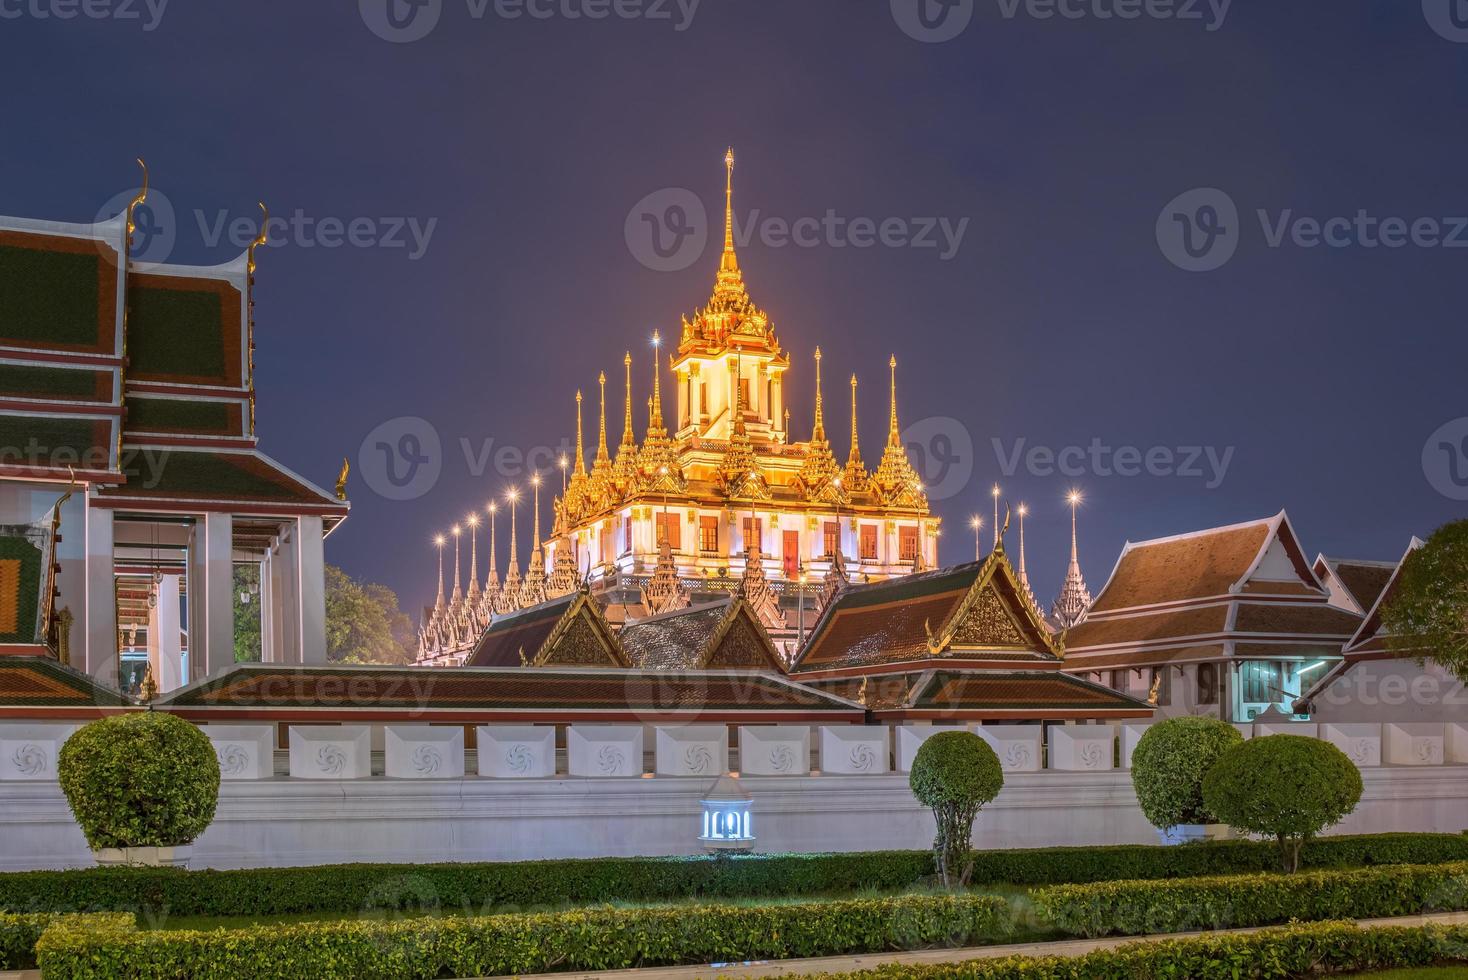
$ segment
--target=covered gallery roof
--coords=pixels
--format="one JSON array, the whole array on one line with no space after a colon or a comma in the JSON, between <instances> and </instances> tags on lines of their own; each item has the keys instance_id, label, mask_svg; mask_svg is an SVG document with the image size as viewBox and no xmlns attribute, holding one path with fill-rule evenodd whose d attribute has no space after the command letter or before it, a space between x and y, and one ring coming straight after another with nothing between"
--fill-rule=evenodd
<instances>
[{"instance_id":1,"label":"covered gallery roof","mask_svg":"<svg viewBox=\"0 0 1468 980\"><path fill-rule=\"evenodd\" d=\"M618 637L633 666L644 669L681 669L742 668L783 672L784 665L768 634L750 605L742 596L736 595L627 623Z\"/></svg>"},{"instance_id":2,"label":"covered gallery roof","mask_svg":"<svg viewBox=\"0 0 1468 980\"><path fill-rule=\"evenodd\" d=\"M201 720L212 718L406 720L455 722L530 721L554 722L621 721L625 722L799 720L862 721L862 707L770 674L727 671L644 671L619 668L552 667L440 668L361 666L303 667L241 665L220 676L189 685L158 701L160 708Z\"/></svg>"},{"instance_id":3,"label":"covered gallery roof","mask_svg":"<svg viewBox=\"0 0 1468 980\"><path fill-rule=\"evenodd\" d=\"M133 702L116 691L97 683L86 674L59 663L49 656L0 656L0 707L7 718L37 717L42 718L86 718L109 712L105 709L116 709L131 706Z\"/></svg>"},{"instance_id":4,"label":"covered gallery roof","mask_svg":"<svg viewBox=\"0 0 1468 980\"><path fill-rule=\"evenodd\" d=\"M1360 615L1331 601L1330 592L1307 560L1284 511L1271 518L1125 545L1112 575L1081 622L1066 633L1066 667L1071 670L1150 666L1225 659L1301 659L1335 655L1360 625Z\"/></svg>"}]
</instances>

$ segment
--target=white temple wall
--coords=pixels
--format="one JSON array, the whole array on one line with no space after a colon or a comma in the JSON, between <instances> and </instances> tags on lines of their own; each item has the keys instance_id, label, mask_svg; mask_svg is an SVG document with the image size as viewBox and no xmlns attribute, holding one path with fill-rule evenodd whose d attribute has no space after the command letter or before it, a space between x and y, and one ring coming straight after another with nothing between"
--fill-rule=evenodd
<instances>
[{"instance_id":1,"label":"white temple wall","mask_svg":"<svg viewBox=\"0 0 1468 980\"><path fill-rule=\"evenodd\" d=\"M1310 720L1321 722L1451 722L1468 723L1468 690L1463 681L1433 662L1421 667L1413 660L1360 661L1335 679L1314 701L1315 709Z\"/></svg>"},{"instance_id":2,"label":"white temple wall","mask_svg":"<svg viewBox=\"0 0 1468 980\"><path fill-rule=\"evenodd\" d=\"M698 853L699 799L712 780L702 777L498 779L472 777L460 779L275 779L225 781L215 821L196 844L191 866L223 868L357 862L409 863ZM932 845L933 816L913 800L904 773L875 775L747 776L739 781L753 798L753 822L760 852L922 849ZM1158 837L1137 808L1128 771L1010 773L1000 797L983 809L976 823L975 843L982 848L1156 843ZM1363 803L1335 832L1462 831L1468 822L1468 766L1366 768ZM48 781L0 782L0 807L7 815L7 831L0 843L0 870L87 867L93 862L56 783Z\"/></svg>"},{"instance_id":3,"label":"white temple wall","mask_svg":"<svg viewBox=\"0 0 1468 980\"><path fill-rule=\"evenodd\" d=\"M758 851L921 849L932 844L932 816L913 800L903 768L914 741L933 731L932 726L905 726L892 733L878 726L747 726L737 733L739 750L723 758L719 727L567 726L579 736L565 740L579 755L556 749L556 726L481 726L476 750L465 751L461 726L389 725L408 750L396 763L384 756L384 725L306 726L292 730L288 750L269 751L280 742L271 725L207 725L225 776L215 821L196 844L193 866L218 868L360 862L473 861L698 853L699 800L725 765L744 768L740 783L751 796ZM1154 843L1157 836L1136 805L1125 747L1129 744L1120 726L979 726L1007 768L1005 789L980 815L974 840L984 848ZM1401 731L1361 722L1309 725L1359 761L1365 789L1360 807L1333 832L1430 831L1456 833L1468 829L1468 724L1417 725ZM6 813L6 833L0 836L0 870L89 866L91 857L54 778L54 758L71 727L60 723L17 722L6 725L5 746L29 767L0 768L0 812ZM871 734L871 766L855 753ZM1123 750L1114 762L1110 748L1120 736ZM1146 725L1131 725L1131 745ZM666 744L669 733L685 736L677 745ZM700 775L634 775L674 771Z\"/></svg>"}]
</instances>

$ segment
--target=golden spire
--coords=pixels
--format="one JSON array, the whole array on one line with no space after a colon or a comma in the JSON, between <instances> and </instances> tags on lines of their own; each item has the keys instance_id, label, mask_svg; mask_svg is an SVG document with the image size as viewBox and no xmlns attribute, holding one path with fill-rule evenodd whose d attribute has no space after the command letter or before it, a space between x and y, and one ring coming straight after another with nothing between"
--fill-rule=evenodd
<instances>
[{"instance_id":1,"label":"golden spire","mask_svg":"<svg viewBox=\"0 0 1468 980\"><path fill-rule=\"evenodd\" d=\"M599 465L609 460L606 437L606 409L605 398L606 376L604 371L599 373L599 402L600 406L599 427L599 443L595 463Z\"/></svg>"},{"instance_id":2,"label":"golden spire","mask_svg":"<svg viewBox=\"0 0 1468 980\"><path fill-rule=\"evenodd\" d=\"M663 417L660 390L660 375L661 371L660 352L661 339L659 333L655 329L652 341L654 349L654 386L649 424L649 436L653 435L655 429L658 434L665 436L666 432Z\"/></svg>"},{"instance_id":3,"label":"golden spire","mask_svg":"<svg viewBox=\"0 0 1468 980\"><path fill-rule=\"evenodd\" d=\"M622 446L635 445L635 438L633 433L631 367L632 359L628 350L624 355L625 381L624 414L624 428L621 442Z\"/></svg>"},{"instance_id":4,"label":"golden spire","mask_svg":"<svg viewBox=\"0 0 1468 980\"><path fill-rule=\"evenodd\" d=\"M517 543L517 504L519 497L519 489L512 486L505 494L506 501L510 504L510 540L509 565L500 594L497 610L502 615L513 611L521 607L522 579L518 564Z\"/></svg>"},{"instance_id":5,"label":"golden spire","mask_svg":"<svg viewBox=\"0 0 1468 980\"><path fill-rule=\"evenodd\" d=\"M874 477L874 481L885 502L890 505L906 508L913 508L926 512L927 502L919 479L907 456L905 448L901 440L896 404L895 355L889 359L889 368L891 373L889 434L886 447Z\"/></svg>"},{"instance_id":6,"label":"golden spire","mask_svg":"<svg viewBox=\"0 0 1468 980\"><path fill-rule=\"evenodd\" d=\"M728 147L724 160L726 167L726 199L724 244L720 267L720 273L731 273L737 275L739 271L736 254L734 250L732 196L732 174L734 166L734 158L732 147Z\"/></svg>"},{"instance_id":7,"label":"golden spire","mask_svg":"<svg viewBox=\"0 0 1468 980\"><path fill-rule=\"evenodd\" d=\"M866 489L868 475L860 452L857 418L857 392L858 382L857 377L854 373L850 378L851 398L851 448L843 476L846 491L858 491Z\"/></svg>"},{"instance_id":8,"label":"golden spire","mask_svg":"<svg viewBox=\"0 0 1468 980\"><path fill-rule=\"evenodd\" d=\"M624 499L637 489L637 447L633 427L632 406L631 360L630 351L624 354L625 384L624 411L624 429L612 472L612 482L618 497Z\"/></svg>"},{"instance_id":9,"label":"golden spire","mask_svg":"<svg viewBox=\"0 0 1468 980\"><path fill-rule=\"evenodd\" d=\"M824 441L826 437L824 428L823 409L823 401L821 381L821 367L822 354L818 345L814 351L815 369L815 409L812 441Z\"/></svg>"},{"instance_id":10,"label":"golden spire","mask_svg":"<svg viewBox=\"0 0 1468 980\"><path fill-rule=\"evenodd\" d=\"M814 354L816 369L816 395L814 420L811 440L808 444L799 477L799 481L807 499L815 499L840 472L827 440L824 425L820 366L822 354L818 346Z\"/></svg>"},{"instance_id":11,"label":"golden spire","mask_svg":"<svg viewBox=\"0 0 1468 980\"><path fill-rule=\"evenodd\" d=\"M582 414L581 408L583 399L582 391L578 389L575 396L576 404L576 438L575 459L573 475L585 476L583 437Z\"/></svg>"},{"instance_id":12,"label":"golden spire","mask_svg":"<svg viewBox=\"0 0 1468 980\"><path fill-rule=\"evenodd\" d=\"M897 362L894 354L890 357L889 364L891 378L890 383L890 413L888 445L900 445L900 437L898 421L895 371Z\"/></svg>"}]
</instances>

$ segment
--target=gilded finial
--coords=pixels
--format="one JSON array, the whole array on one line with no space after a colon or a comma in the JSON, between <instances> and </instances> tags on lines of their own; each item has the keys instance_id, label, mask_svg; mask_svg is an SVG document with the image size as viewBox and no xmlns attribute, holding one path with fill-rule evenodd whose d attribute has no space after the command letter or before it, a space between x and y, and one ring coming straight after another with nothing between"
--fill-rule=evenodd
<instances>
[{"instance_id":1,"label":"gilded finial","mask_svg":"<svg viewBox=\"0 0 1468 980\"><path fill-rule=\"evenodd\" d=\"M1160 691L1163 675L1160 670L1154 678L1150 688L1149 695L1147 701L1148 705L1157 706L1160 700Z\"/></svg>"},{"instance_id":2,"label":"gilded finial","mask_svg":"<svg viewBox=\"0 0 1468 980\"><path fill-rule=\"evenodd\" d=\"M814 350L815 370L815 414L812 439L816 441L822 441L826 439L824 426L822 384L821 386L821 368L822 352L818 345Z\"/></svg>"},{"instance_id":3,"label":"gilded finial","mask_svg":"<svg viewBox=\"0 0 1468 980\"><path fill-rule=\"evenodd\" d=\"M140 156L137 161L142 171L142 182L139 192L130 202L127 209L127 232L130 244L131 237L137 229L134 216L135 209L146 202L149 188L149 174L147 165Z\"/></svg>"},{"instance_id":4,"label":"gilded finial","mask_svg":"<svg viewBox=\"0 0 1468 980\"><path fill-rule=\"evenodd\" d=\"M350 463L348 457L343 457L342 464L336 481L335 492L338 500L344 501L347 499L346 490L346 486L350 469Z\"/></svg>"},{"instance_id":5,"label":"gilded finial","mask_svg":"<svg viewBox=\"0 0 1468 980\"><path fill-rule=\"evenodd\" d=\"M895 371L897 363L894 354L889 358L890 382L890 408L889 431L889 444L896 445L900 443L900 437L898 420Z\"/></svg>"},{"instance_id":6,"label":"gilded finial","mask_svg":"<svg viewBox=\"0 0 1468 980\"><path fill-rule=\"evenodd\" d=\"M734 167L734 156L732 147L728 147L724 160L726 167L726 204L723 254L721 259L720 272L737 276L738 265L734 250L732 199L732 174Z\"/></svg>"},{"instance_id":7,"label":"gilded finial","mask_svg":"<svg viewBox=\"0 0 1468 980\"><path fill-rule=\"evenodd\" d=\"M259 233L247 248L247 266L248 272L252 277L256 270L255 249L266 244L268 236L269 211L263 201L257 204L262 212L262 218Z\"/></svg>"}]
</instances>

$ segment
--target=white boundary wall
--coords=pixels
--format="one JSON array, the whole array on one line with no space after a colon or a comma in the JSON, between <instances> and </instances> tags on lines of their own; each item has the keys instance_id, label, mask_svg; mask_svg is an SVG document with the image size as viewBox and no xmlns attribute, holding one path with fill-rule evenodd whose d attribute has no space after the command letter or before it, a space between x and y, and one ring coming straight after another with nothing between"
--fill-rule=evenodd
<instances>
[{"instance_id":1,"label":"white boundary wall","mask_svg":"<svg viewBox=\"0 0 1468 980\"><path fill-rule=\"evenodd\" d=\"M216 820L196 843L191 866L221 868L359 862L497 861L545 858L698 853L699 800L712 782L711 776L569 776L571 760L548 739L544 747L556 774L538 778L483 777L474 751L444 767L454 778L387 778L381 748L372 752L366 778L291 778L290 751L274 753L274 776L224 780ZM905 772L860 773L804 772L740 776L752 799L760 852L927 848L933 837L932 815L913 801ZM1099 767L1094 769L1022 771L1011 766L1003 793L980 813L974 841L981 848L1157 843L1136 803L1128 770ZM1363 766L1364 793L1359 809L1334 832L1434 831L1455 833L1468 829L1468 764L1450 753L1446 764ZM0 811L6 823L0 838L0 870L90 866L91 857L54 778L7 778L0 772ZM883 733L897 769L903 765L901 744L921 733ZM628 745L639 740L649 763L659 739L630 725ZM1448 724L1444 735L1468 742L1465 726ZM55 734L39 723L27 745ZM380 748L384 734L374 725L369 741ZM320 746L298 737L297 753ZM237 737L241 729L219 729L220 736ZM815 749L824 739L818 728L810 741ZM732 734L746 743L756 729ZM434 747L454 753L454 739ZM843 745L862 729L846 728ZM1079 728L1090 739L1100 732Z\"/></svg>"}]
</instances>

